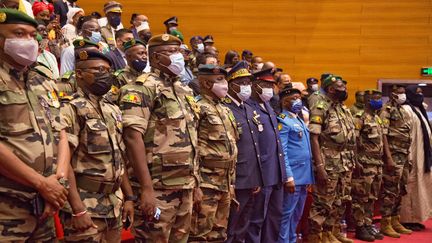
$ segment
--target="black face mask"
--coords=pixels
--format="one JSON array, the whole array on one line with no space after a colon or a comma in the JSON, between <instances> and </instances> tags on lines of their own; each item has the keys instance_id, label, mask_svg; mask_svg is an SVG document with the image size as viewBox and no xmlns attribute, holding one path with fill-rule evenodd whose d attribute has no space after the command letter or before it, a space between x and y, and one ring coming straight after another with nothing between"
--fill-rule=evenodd
<instances>
[{"instance_id":1,"label":"black face mask","mask_svg":"<svg viewBox=\"0 0 432 243\"><path fill-rule=\"evenodd\" d=\"M147 61L145 60L133 60L131 64L132 68L139 72L142 72L145 68L147 65Z\"/></svg>"},{"instance_id":2,"label":"black face mask","mask_svg":"<svg viewBox=\"0 0 432 243\"><path fill-rule=\"evenodd\" d=\"M342 102L346 100L348 98L348 94L346 90L340 91L342 90L335 90L335 97L336 97L338 101Z\"/></svg>"},{"instance_id":3,"label":"black face mask","mask_svg":"<svg viewBox=\"0 0 432 243\"><path fill-rule=\"evenodd\" d=\"M95 75L94 81L95 81L91 86L90 84L89 90L93 95L98 96L102 96L108 92L110 90L113 83L113 76L110 74L112 73L103 73L105 74Z\"/></svg>"},{"instance_id":4,"label":"black face mask","mask_svg":"<svg viewBox=\"0 0 432 243\"><path fill-rule=\"evenodd\" d=\"M422 106L424 100L424 96L421 94L416 94L413 96L409 97L409 101L410 101L412 105L419 107Z\"/></svg>"}]
</instances>

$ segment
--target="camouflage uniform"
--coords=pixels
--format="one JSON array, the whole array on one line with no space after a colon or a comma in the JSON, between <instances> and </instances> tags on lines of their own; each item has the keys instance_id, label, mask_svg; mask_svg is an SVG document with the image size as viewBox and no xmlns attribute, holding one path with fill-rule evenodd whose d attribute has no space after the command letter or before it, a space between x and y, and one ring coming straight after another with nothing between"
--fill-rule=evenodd
<instances>
[{"instance_id":1,"label":"camouflage uniform","mask_svg":"<svg viewBox=\"0 0 432 243\"><path fill-rule=\"evenodd\" d=\"M123 112L123 125L142 133L150 172L156 199L156 206L162 211L159 222L151 222L145 221L140 209L136 207L133 233L137 241L154 242L186 242L189 235L193 201L192 194L192 189L198 186L197 140L197 122L199 109L192 95L191 89L181 84L178 78L172 78L154 68L151 73L141 75L136 81L121 88L119 99L120 107ZM135 194L139 196L140 192L138 180L130 170L131 181Z\"/></svg>"},{"instance_id":2,"label":"camouflage uniform","mask_svg":"<svg viewBox=\"0 0 432 243\"><path fill-rule=\"evenodd\" d=\"M395 216L399 215L401 203L401 197L407 194L406 189L408 175L411 165L408 157L411 140L410 136L411 122L408 114L401 106L396 104L393 102L389 102L384 107L381 112L380 116L383 121L384 127L384 132L387 136L390 152L395 165L396 166L389 171L384 168L381 198L382 202L380 211L383 217Z\"/></svg>"},{"instance_id":3,"label":"camouflage uniform","mask_svg":"<svg viewBox=\"0 0 432 243\"><path fill-rule=\"evenodd\" d=\"M71 164L75 173L77 187L81 198L85 206L98 228L80 232L71 227L71 210L68 204L63 210L62 215L66 242L74 242L90 241L97 242L101 240L120 240L121 226L120 214L122 205L121 180L124 170L124 163L123 156L124 146L121 139L122 125L121 113L118 107L93 95L84 93L79 89L69 102L64 102L61 111L61 120L62 126L67 132L69 143L72 148L72 157Z\"/></svg>"},{"instance_id":4,"label":"camouflage uniform","mask_svg":"<svg viewBox=\"0 0 432 243\"><path fill-rule=\"evenodd\" d=\"M237 156L237 150L236 141L238 138L236 121L232 112L219 101L207 96L201 97L197 98L200 111L200 117L198 135L198 140L200 164L200 186L203 192L203 200L200 206L200 212L194 211L192 217L191 235L188 241L225 241L227 237L226 233L230 208L230 186L234 185L235 173L235 164Z\"/></svg>"},{"instance_id":5,"label":"camouflage uniform","mask_svg":"<svg viewBox=\"0 0 432 243\"><path fill-rule=\"evenodd\" d=\"M327 99L325 95L322 91L319 90L314 92L308 96L307 101L309 108L311 108L318 102L322 100L326 100Z\"/></svg>"},{"instance_id":6,"label":"camouflage uniform","mask_svg":"<svg viewBox=\"0 0 432 243\"><path fill-rule=\"evenodd\" d=\"M60 80L60 81L57 82L58 89L59 91L59 95L60 99L63 99L64 97L71 96L76 92L77 92L77 84L74 71L69 71L65 73L64 73Z\"/></svg>"},{"instance_id":7,"label":"camouflage uniform","mask_svg":"<svg viewBox=\"0 0 432 243\"><path fill-rule=\"evenodd\" d=\"M364 226L362 225L370 226L372 223L374 208L374 203L378 198L380 192L380 188L382 180L382 173L383 141L383 125L382 121L378 115L374 113L362 112L358 112L354 117L357 139L357 161L364 169L358 173L353 173L352 182L352 206L353 216L358 227Z\"/></svg>"},{"instance_id":8,"label":"camouflage uniform","mask_svg":"<svg viewBox=\"0 0 432 243\"><path fill-rule=\"evenodd\" d=\"M48 176L54 173L57 160L57 149L60 127L59 109L60 105L57 95L57 87L54 81L50 79L52 73L46 67L37 66L26 73L19 73L4 61L0 68L0 143L5 146L27 165L44 176ZM38 218L33 215L33 207L31 203L37 192L32 188L25 186L0 175L0 242L13 241L44 241L51 242L55 240L54 221L50 218L44 222L39 222Z\"/></svg>"},{"instance_id":9,"label":"camouflage uniform","mask_svg":"<svg viewBox=\"0 0 432 243\"><path fill-rule=\"evenodd\" d=\"M351 114L347 108L341 104L333 103L326 95L315 92L314 94L323 98L311 104L310 117L310 133L319 135L320 147L325 169L328 175L327 186L322 186L314 185L313 190L313 196L314 200L310 211L309 220L311 233L318 234L321 232L323 227L325 232L331 231L334 225L338 223L345 210L344 204L351 200L350 192L351 172L353 166L355 145L356 145L353 119Z\"/></svg>"},{"instance_id":10,"label":"camouflage uniform","mask_svg":"<svg viewBox=\"0 0 432 243\"><path fill-rule=\"evenodd\" d=\"M364 111L364 104L360 104L356 103L354 105L350 107L350 111L354 118L355 117L361 117L363 115Z\"/></svg>"},{"instance_id":11,"label":"camouflage uniform","mask_svg":"<svg viewBox=\"0 0 432 243\"><path fill-rule=\"evenodd\" d=\"M112 86L110 91L106 94L107 99L116 104L118 104L118 99L120 88L127 84L134 82L141 73L138 72L128 66L127 65L125 69L121 69L114 72L114 76L115 78Z\"/></svg>"},{"instance_id":12,"label":"camouflage uniform","mask_svg":"<svg viewBox=\"0 0 432 243\"><path fill-rule=\"evenodd\" d=\"M105 26L101 27L101 34L106 43L112 48L116 46L115 33L116 30L112 29L114 28L108 24Z\"/></svg>"}]
</instances>

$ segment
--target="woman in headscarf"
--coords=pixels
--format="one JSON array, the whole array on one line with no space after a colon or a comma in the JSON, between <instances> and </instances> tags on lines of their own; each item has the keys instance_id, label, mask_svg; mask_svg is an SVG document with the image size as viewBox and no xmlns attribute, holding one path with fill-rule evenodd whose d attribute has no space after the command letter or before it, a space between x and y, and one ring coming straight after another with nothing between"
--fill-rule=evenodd
<instances>
[{"instance_id":1,"label":"woman in headscarf","mask_svg":"<svg viewBox=\"0 0 432 243\"><path fill-rule=\"evenodd\" d=\"M228 71L241 59L239 59L239 55L236 51L232 50L229 50L226 54L225 56L224 65L223 67Z\"/></svg>"},{"instance_id":2,"label":"woman in headscarf","mask_svg":"<svg viewBox=\"0 0 432 243\"><path fill-rule=\"evenodd\" d=\"M412 139L409 158L412 160L412 168L408 176L407 195L402 198L401 215L400 220L406 228L416 231L424 229L424 225L421 223L428 219L432 212L432 192L430 191L432 187L432 175L431 171L432 161L432 130L423 104L424 98L421 88L417 85L409 85L406 89L407 102L403 106L410 115L412 120L411 139Z\"/></svg>"},{"instance_id":3,"label":"woman in headscarf","mask_svg":"<svg viewBox=\"0 0 432 243\"><path fill-rule=\"evenodd\" d=\"M79 19L81 17L85 15L84 10L81 8L70 8L67 14L67 19L68 23L64 26L63 26L61 30L64 36L69 42L72 46L73 41L77 38L78 35L76 31L76 26Z\"/></svg>"}]
</instances>

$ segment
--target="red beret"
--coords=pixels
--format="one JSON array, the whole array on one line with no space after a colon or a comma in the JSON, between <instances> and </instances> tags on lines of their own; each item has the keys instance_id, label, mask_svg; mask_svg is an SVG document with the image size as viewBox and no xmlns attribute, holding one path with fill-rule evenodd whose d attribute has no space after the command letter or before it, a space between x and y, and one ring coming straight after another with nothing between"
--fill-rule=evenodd
<instances>
[{"instance_id":1,"label":"red beret","mask_svg":"<svg viewBox=\"0 0 432 243\"><path fill-rule=\"evenodd\" d=\"M46 4L43 2L35 2L32 7L33 14L36 16L38 14L43 11L48 10L51 14L54 9L52 5L52 4ZM49 5L51 6L51 10L49 6Z\"/></svg>"}]
</instances>

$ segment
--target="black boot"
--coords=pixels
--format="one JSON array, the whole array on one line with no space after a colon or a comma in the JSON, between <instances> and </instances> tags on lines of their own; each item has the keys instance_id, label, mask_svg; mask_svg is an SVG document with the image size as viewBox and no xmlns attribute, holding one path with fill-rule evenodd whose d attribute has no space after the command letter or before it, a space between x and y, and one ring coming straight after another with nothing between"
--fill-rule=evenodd
<instances>
[{"instance_id":1,"label":"black boot","mask_svg":"<svg viewBox=\"0 0 432 243\"><path fill-rule=\"evenodd\" d=\"M382 240L384 237L384 235L382 234L377 230L370 225L366 226L367 231L372 235L373 235L376 240Z\"/></svg>"},{"instance_id":2,"label":"black boot","mask_svg":"<svg viewBox=\"0 0 432 243\"><path fill-rule=\"evenodd\" d=\"M361 226L356 228L355 238L359 239L360 240L371 242L373 242L375 239L374 235L373 235L370 233L369 232L365 226Z\"/></svg>"}]
</instances>

